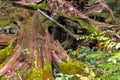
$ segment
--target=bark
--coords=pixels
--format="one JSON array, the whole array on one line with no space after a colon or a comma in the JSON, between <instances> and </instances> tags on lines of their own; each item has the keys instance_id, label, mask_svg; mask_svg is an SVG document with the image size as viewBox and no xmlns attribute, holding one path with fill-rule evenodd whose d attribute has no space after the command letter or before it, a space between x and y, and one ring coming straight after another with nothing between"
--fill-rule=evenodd
<instances>
[{"instance_id":1,"label":"bark","mask_svg":"<svg viewBox=\"0 0 120 80\"><path fill-rule=\"evenodd\" d=\"M12 38L13 37L5 34L0 34L0 45L3 46L4 45L5 46L9 44L9 42Z\"/></svg>"},{"instance_id":2,"label":"bark","mask_svg":"<svg viewBox=\"0 0 120 80\"><path fill-rule=\"evenodd\" d=\"M22 53L22 41L23 33L23 29L20 24L21 23L17 23L20 25L20 30L18 32L17 41L15 46L13 50L14 51L14 55L10 57L10 59L6 62L2 68L0 68L0 76L2 76L6 71L7 73L7 71L17 60L21 55Z\"/></svg>"},{"instance_id":3,"label":"bark","mask_svg":"<svg viewBox=\"0 0 120 80\"><path fill-rule=\"evenodd\" d=\"M45 61L49 61L49 62L51 65L53 61L57 66L58 63L62 63L62 59L69 60L69 58L66 51L64 50L59 42L54 40L50 34L48 33L48 29L43 27L41 24L41 21L39 19L39 13L35 13L33 20L33 26L29 27L27 31L25 31L24 26L25 25L23 25L19 22L17 22L17 23L20 28L20 29L17 36L17 41L13 51L14 51L13 57L12 55L9 60L5 63L3 67L1 67L0 72L0 76L1 76L6 73L10 68L11 70L11 66L13 66L16 61L19 61L22 56L23 58L24 54L24 49L28 49L30 52L28 56L26 57L25 57L28 63L29 62L32 66L32 63L34 67L39 69L43 69L44 67L44 65Z\"/></svg>"}]
</instances>

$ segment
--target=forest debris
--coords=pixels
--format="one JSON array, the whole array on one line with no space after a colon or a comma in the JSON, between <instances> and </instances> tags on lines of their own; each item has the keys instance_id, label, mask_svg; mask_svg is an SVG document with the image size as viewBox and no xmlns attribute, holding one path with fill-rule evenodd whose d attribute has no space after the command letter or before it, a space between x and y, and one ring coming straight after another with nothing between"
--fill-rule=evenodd
<instances>
[{"instance_id":1,"label":"forest debris","mask_svg":"<svg viewBox=\"0 0 120 80\"><path fill-rule=\"evenodd\" d=\"M64 26L63 25L59 23L51 17L44 13L42 10L38 9L38 12L53 22L60 27L71 36L71 37L76 38L74 34Z\"/></svg>"},{"instance_id":2,"label":"forest debris","mask_svg":"<svg viewBox=\"0 0 120 80\"><path fill-rule=\"evenodd\" d=\"M7 3L3 3L0 7L1 10L5 5Z\"/></svg>"},{"instance_id":3,"label":"forest debris","mask_svg":"<svg viewBox=\"0 0 120 80\"><path fill-rule=\"evenodd\" d=\"M102 29L102 30L106 30L114 28L116 28L116 30L119 30L120 29L120 25L115 25L105 24L99 23L101 24L95 24L96 27Z\"/></svg>"},{"instance_id":4,"label":"forest debris","mask_svg":"<svg viewBox=\"0 0 120 80\"><path fill-rule=\"evenodd\" d=\"M4 46L9 44L9 43L12 38L12 36L5 34L0 34L0 45L4 45Z\"/></svg>"},{"instance_id":5,"label":"forest debris","mask_svg":"<svg viewBox=\"0 0 120 80\"><path fill-rule=\"evenodd\" d=\"M72 16L79 17L77 18L83 19L87 21L89 21L89 18L84 14L76 9L70 2L71 1L61 0L57 0L58 5L56 6L55 7L56 2L55 0L49 0L48 3L50 6L50 8L54 10L54 9L58 9L56 8L57 6L59 10L60 9L64 10L63 11L68 13ZM54 11L53 10L53 12L54 12Z\"/></svg>"},{"instance_id":6,"label":"forest debris","mask_svg":"<svg viewBox=\"0 0 120 80\"><path fill-rule=\"evenodd\" d=\"M101 13L105 8L101 5L99 4L98 4L88 7L85 6L85 8L84 13L89 16L89 15L94 14L94 15L97 14Z\"/></svg>"},{"instance_id":7,"label":"forest debris","mask_svg":"<svg viewBox=\"0 0 120 80\"><path fill-rule=\"evenodd\" d=\"M115 25L119 23L117 21L112 10L106 3L104 0L98 0L99 3L107 9L110 13L111 17L113 21L113 25L114 23Z\"/></svg>"},{"instance_id":8,"label":"forest debris","mask_svg":"<svg viewBox=\"0 0 120 80\"><path fill-rule=\"evenodd\" d=\"M11 56L9 60L4 64L2 68L0 68L0 76L2 76L5 72L6 74L6 72L11 66L12 65L14 64L21 55L23 50L22 49L22 45L21 47L22 43L21 45L22 39L21 41L23 34L23 28L22 24L18 21L17 23L20 30L19 29L18 34L16 44L13 50L14 52L13 56Z\"/></svg>"},{"instance_id":9,"label":"forest debris","mask_svg":"<svg viewBox=\"0 0 120 80\"><path fill-rule=\"evenodd\" d=\"M37 4L38 4L44 1L45 0L18 0L20 1L15 0L14 3L23 4L25 5L33 3L34 5L34 3Z\"/></svg>"}]
</instances>

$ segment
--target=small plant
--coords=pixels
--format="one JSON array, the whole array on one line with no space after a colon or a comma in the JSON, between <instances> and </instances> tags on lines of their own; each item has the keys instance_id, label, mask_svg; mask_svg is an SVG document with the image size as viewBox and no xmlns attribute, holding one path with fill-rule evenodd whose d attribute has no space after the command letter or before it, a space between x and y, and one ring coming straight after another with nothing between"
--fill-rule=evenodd
<instances>
[{"instance_id":1,"label":"small plant","mask_svg":"<svg viewBox=\"0 0 120 80\"><path fill-rule=\"evenodd\" d=\"M75 58L80 61L85 62L85 65L89 68L85 68L85 72L87 69L93 68L91 69L95 70L95 72L96 74L94 75L99 75L97 76L93 79L98 80L106 80L106 78L109 80L119 80L120 75L119 77L120 70L119 65L120 67L120 51L119 51L115 49L106 51L105 49L105 51L100 49L97 50L91 49L88 47L83 46L77 49L79 50L76 52L73 50L72 49L68 50L68 54L73 58ZM90 80L88 76L84 76L80 75L79 74L80 80ZM92 74L90 71L89 74L91 73ZM82 79L83 78L85 79Z\"/></svg>"},{"instance_id":2,"label":"small plant","mask_svg":"<svg viewBox=\"0 0 120 80\"><path fill-rule=\"evenodd\" d=\"M74 79L74 75L70 75L61 73L57 73L56 76L56 80L75 80L77 79Z\"/></svg>"}]
</instances>

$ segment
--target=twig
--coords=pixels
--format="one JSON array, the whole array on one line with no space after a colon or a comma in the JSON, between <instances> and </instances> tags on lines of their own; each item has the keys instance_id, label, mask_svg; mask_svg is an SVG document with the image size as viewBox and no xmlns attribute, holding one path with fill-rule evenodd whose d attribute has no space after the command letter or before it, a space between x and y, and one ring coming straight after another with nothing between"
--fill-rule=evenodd
<instances>
[{"instance_id":1,"label":"twig","mask_svg":"<svg viewBox=\"0 0 120 80\"><path fill-rule=\"evenodd\" d=\"M22 80L22 79L19 73L18 72L18 76L20 80Z\"/></svg>"},{"instance_id":2,"label":"twig","mask_svg":"<svg viewBox=\"0 0 120 80\"><path fill-rule=\"evenodd\" d=\"M71 36L71 37L76 38L75 35L76 34L74 34L64 26L63 25L59 23L51 17L49 16L41 10L39 9L38 8L38 12L47 18L51 21L53 22L60 27Z\"/></svg>"},{"instance_id":3,"label":"twig","mask_svg":"<svg viewBox=\"0 0 120 80\"><path fill-rule=\"evenodd\" d=\"M3 3L0 7L1 10L5 5L7 3Z\"/></svg>"}]
</instances>

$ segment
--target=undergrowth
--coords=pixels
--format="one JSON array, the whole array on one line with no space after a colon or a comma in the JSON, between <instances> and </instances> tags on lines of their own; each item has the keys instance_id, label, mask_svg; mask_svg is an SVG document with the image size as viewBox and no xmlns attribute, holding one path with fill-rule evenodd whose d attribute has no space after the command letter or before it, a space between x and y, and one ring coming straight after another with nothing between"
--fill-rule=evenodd
<instances>
[{"instance_id":1,"label":"undergrowth","mask_svg":"<svg viewBox=\"0 0 120 80\"><path fill-rule=\"evenodd\" d=\"M80 47L76 50L68 49L68 53L72 58L84 63L84 65L86 65L88 69L83 69L84 71L90 69L92 69L94 72L96 76L95 76L91 79L85 74L84 76L82 75L74 74L70 74L56 73L56 80L115 80L119 80L120 76L119 73L120 75L120 51L118 50L103 50L99 49L97 50L91 49L87 46L82 46ZM90 72L90 71L87 73L92 74L94 74ZM85 68L84 66L83 68Z\"/></svg>"}]
</instances>

